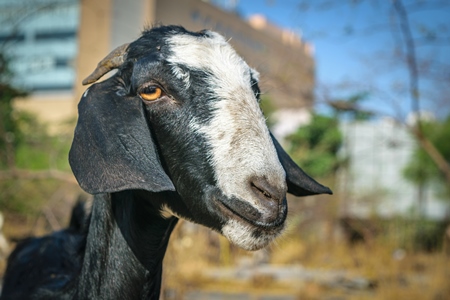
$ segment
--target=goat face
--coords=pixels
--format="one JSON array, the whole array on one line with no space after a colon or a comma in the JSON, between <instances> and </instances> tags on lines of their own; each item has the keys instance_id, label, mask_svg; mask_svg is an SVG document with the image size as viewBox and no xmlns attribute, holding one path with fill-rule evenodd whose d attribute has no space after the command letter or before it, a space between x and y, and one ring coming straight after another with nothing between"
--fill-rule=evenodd
<instances>
[{"instance_id":1,"label":"goat face","mask_svg":"<svg viewBox=\"0 0 450 300\"><path fill-rule=\"evenodd\" d=\"M248 66L219 34L209 31L193 33L176 26L154 28L144 33L142 37L122 49L120 55L114 54L114 59L121 58L115 66L120 69L112 78L92 86L86 93L79 105L80 115L70 156L71 165L81 186L90 193L113 192L128 189L142 189L152 192L175 190L178 197L169 197L161 207L161 214L165 217L173 215L204 225L222 233L232 242L245 249L254 250L265 246L283 230L287 212L286 191L304 195L330 191L308 177L290 160L270 134L259 106L258 74ZM107 69L92 77L95 82Z\"/></svg>"}]
</instances>

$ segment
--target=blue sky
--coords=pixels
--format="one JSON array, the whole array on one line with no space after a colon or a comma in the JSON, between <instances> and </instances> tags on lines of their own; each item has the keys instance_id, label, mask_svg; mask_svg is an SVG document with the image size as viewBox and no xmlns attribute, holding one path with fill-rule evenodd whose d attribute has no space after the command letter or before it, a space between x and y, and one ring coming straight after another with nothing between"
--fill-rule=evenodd
<instances>
[{"instance_id":1,"label":"blue sky","mask_svg":"<svg viewBox=\"0 0 450 300\"><path fill-rule=\"evenodd\" d=\"M273 23L301 34L303 39L313 44L315 48L316 72L319 94L326 90L334 97L344 97L365 89L383 91L379 93L371 92L372 96L366 103L367 108L384 112L390 115L397 114L396 106L400 107L399 111L405 116L410 110L410 102L406 93L408 72L399 59L394 59L393 52L399 41L399 31L393 28L395 17L389 1L364 0L330 1L306 1L314 5L308 9L301 9L301 0L240 0L236 9L245 18L253 14L263 14ZM450 67L450 1L428 0L421 6L416 5L417 0L404 0L404 5L408 8L410 22L415 38L426 36L431 39L416 48L418 58L427 60L434 63L429 69L437 68L445 74L444 79L450 79L449 72L440 70L444 65ZM441 96L446 89L450 92L443 82L427 80L424 75L421 81L422 94L422 107L433 112L447 114L450 109L440 109L445 103L450 108L450 103ZM348 83L345 88L337 88L344 82ZM331 3L331 6L320 6L319 3Z\"/></svg>"}]
</instances>

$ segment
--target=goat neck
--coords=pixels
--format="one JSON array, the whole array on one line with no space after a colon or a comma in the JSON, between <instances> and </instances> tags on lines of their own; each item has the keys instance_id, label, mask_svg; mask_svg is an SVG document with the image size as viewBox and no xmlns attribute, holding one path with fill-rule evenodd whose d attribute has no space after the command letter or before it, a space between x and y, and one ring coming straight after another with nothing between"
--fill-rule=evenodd
<instances>
[{"instance_id":1,"label":"goat neck","mask_svg":"<svg viewBox=\"0 0 450 300\"><path fill-rule=\"evenodd\" d=\"M94 201L86 246L85 256L78 284L76 299L158 299L160 291L163 258L166 250L170 234L177 222L177 218L164 219L158 214L158 210L152 204L155 199L148 200L149 193L136 191L126 191L117 193L98 195ZM151 194L157 200L161 195Z\"/></svg>"},{"instance_id":2,"label":"goat neck","mask_svg":"<svg viewBox=\"0 0 450 300\"><path fill-rule=\"evenodd\" d=\"M169 192L165 193L152 193L145 191L126 191L111 194L112 200L112 210L118 225L124 238L138 260L153 277L161 269L162 263L167 247L171 233L178 220L176 217L164 218L161 216L159 204L175 195ZM148 200L151 196L151 201Z\"/></svg>"}]
</instances>

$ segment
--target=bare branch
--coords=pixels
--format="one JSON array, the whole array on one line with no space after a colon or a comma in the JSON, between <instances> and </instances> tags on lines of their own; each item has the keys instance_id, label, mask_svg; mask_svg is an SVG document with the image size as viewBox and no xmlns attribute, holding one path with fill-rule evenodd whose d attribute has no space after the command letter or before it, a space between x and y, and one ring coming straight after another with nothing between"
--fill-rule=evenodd
<instances>
[{"instance_id":1,"label":"bare branch","mask_svg":"<svg viewBox=\"0 0 450 300\"><path fill-rule=\"evenodd\" d=\"M420 128L420 107L419 84L419 78L416 55L415 50L415 45L413 37L411 31L407 12L406 11L401 0L393 0L393 5L399 19L402 36L404 40L406 48L406 57L409 74L410 91L410 95L412 102L412 111L419 116L418 120L418 125Z\"/></svg>"}]
</instances>

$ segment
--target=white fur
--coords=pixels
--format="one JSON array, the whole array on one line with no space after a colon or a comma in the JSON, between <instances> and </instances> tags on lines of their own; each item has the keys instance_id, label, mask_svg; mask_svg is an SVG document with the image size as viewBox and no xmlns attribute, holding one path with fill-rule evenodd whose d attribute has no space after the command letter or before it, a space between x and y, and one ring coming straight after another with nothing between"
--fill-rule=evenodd
<instances>
[{"instance_id":1,"label":"white fur","mask_svg":"<svg viewBox=\"0 0 450 300\"><path fill-rule=\"evenodd\" d=\"M172 68L172 72L176 78L181 79L185 85L185 87L187 90L190 86L190 76L189 72L187 72L175 65L173 65Z\"/></svg>"},{"instance_id":2,"label":"white fur","mask_svg":"<svg viewBox=\"0 0 450 300\"><path fill-rule=\"evenodd\" d=\"M211 72L209 85L220 100L215 103L216 108L214 117L208 126L197 124L195 127L202 126L201 132L208 136L212 147L211 156L219 186L227 196L234 196L250 202L254 205L257 205L247 183L248 179L252 176L263 176L273 181L269 184L276 186L285 185L285 173L279 161L268 131L264 118L250 86L250 71L256 79L260 75L250 68L226 41L223 37L216 33L210 31L212 38L196 37L188 35L178 35L171 38L169 43L174 54L167 60L175 65L180 64L186 65L191 69L199 69Z\"/></svg>"},{"instance_id":3,"label":"white fur","mask_svg":"<svg viewBox=\"0 0 450 300\"><path fill-rule=\"evenodd\" d=\"M249 250L257 250L263 248L280 235L284 228L283 227L274 232L266 233L267 232L262 233L257 237L252 236L253 230L249 225L247 225L239 222L235 220L229 220L222 229L222 234L229 240L234 244L244 249Z\"/></svg>"},{"instance_id":4,"label":"white fur","mask_svg":"<svg viewBox=\"0 0 450 300\"><path fill-rule=\"evenodd\" d=\"M189 121L189 129L194 132L199 132L202 128L200 124L196 118L195 117L191 117L193 118Z\"/></svg>"},{"instance_id":5,"label":"white fur","mask_svg":"<svg viewBox=\"0 0 450 300\"><path fill-rule=\"evenodd\" d=\"M168 60L173 65L184 65L191 69L196 69L206 71L212 74L209 78L208 86L219 100L213 103L216 107L214 115L209 124L200 124L196 122L191 122L190 127L206 135L211 146L210 160L214 168L218 186L227 197L236 197L249 203L261 211L263 210L251 188L249 180L253 177L263 177L271 181L267 182L275 187L286 188L285 172L279 161L262 113L250 85L250 73L257 80L260 74L251 69L226 41L223 37L216 33L210 32L210 38L181 35L173 36L169 40L173 54ZM246 249L256 249L261 248L261 244L267 244L271 236L256 238L252 237L252 228L248 225L231 219L223 229L223 234L233 242Z\"/></svg>"},{"instance_id":6,"label":"white fur","mask_svg":"<svg viewBox=\"0 0 450 300\"><path fill-rule=\"evenodd\" d=\"M256 70L252 68L251 71L251 73L254 79L258 82L259 82L260 77L260 73Z\"/></svg>"}]
</instances>

